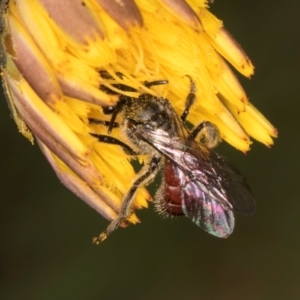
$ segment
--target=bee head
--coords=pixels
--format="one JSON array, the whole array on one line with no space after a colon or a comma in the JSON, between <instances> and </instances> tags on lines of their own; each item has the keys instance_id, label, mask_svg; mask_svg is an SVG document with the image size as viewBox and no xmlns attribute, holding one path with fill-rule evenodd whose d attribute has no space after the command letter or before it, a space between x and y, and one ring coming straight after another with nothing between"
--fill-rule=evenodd
<instances>
[{"instance_id":1,"label":"bee head","mask_svg":"<svg viewBox=\"0 0 300 300\"><path fill-rule=\"evenodd\" d=\"M144 130L154 130L161 129L165 131L169 131L172 124L172 119L174 119L174 111L170 108L170 104L167 100L163 98L159 98L149 94L142 94L137 101L131 101L130 105L126 105L124 117L132 126L142 126Z\"/></svg>"}]
</instances>

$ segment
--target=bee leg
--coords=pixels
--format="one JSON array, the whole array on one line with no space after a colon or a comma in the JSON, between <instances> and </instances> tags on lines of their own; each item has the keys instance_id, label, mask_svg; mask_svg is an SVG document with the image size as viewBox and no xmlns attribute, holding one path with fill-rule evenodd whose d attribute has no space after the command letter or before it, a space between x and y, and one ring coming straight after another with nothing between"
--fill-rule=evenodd
<instances>
[{"instance_id":1,"label":"bee leg","mask_svg":"<svg viewBox=\"0 0 300 300\"><path fill-rule=\"evenodd\" d=\"M98 237L94 238L93 242L97 244L103 241L125 221L130 216L131 212L131 207L134 200L138 188L147 184L154 178L160 166L161 156L155 155L157 156L152 157L151 161L141 170L138 177L134 182L132 186L129 190L125 195L122 203L119 215L116 219L112 221L104 231Z\"/></svg>"},{"instance_id":2,"label":"bee leg","mask_svg":"<svg viewBox=\"0 0 300 300\"><path fill-rule=\"evenodd\" d=\"M206 147L210 149L214 148L219 144L221 140L220 133L217 127L212 123L207 121L204 121L201 123L193 129L191 133L189 134L188 139L194 140L197 136L199 136L199 140L201 144L205 145Z\"/></svg>"},{"instance_id":3,"label":"bee leg","mask_svg":"<svg viewBox=\"0 0 300 300\"><path fill-rule=\"evenodd\" d=\"M185 75L190 79L191 84L190 87L190 91L186 99L185 108L185 109L180 117L183 122L185 122L191 108L195 101L196 97L195 92L196 94L196 86L194 82L190 76L189 75Z\"/></svg>"},{"instance_id":4,"label":"bee leg","mask_svg":"<svg viewBox=\"0 0 300 300\"><path fill-rule=\"evenodd\" d=\"M105 70L100 70L99 73L102 78L107 79L114 79L114 77L109 74L110 73ZM123 74L119 72L114 73L121 79L123 79Z\"/></svg>"},{"instance_id":5,"label":"bee leg","mask_svg":"<svg viewBox=\"0 0 300 300\"><path fill-rule=\"evenodd\" d=\"M110 125L110 121L106 121L93 118L88 118L89 124L102 125L108 127ZM121 125L118 124L120 123L114 122L112 126L114 127L112 128L117 128Z\"/></svg>"},{"instance_id":6,"label":"bee leg","mask_svg":"<svg viewBox=\"0 0 300 300\"><path fill-rule=\"evenodd\" d=\"M113 137L105 135L90 133L90 135L98 139L100 142L105 143L117 145L121 146L126 154L133 156L136 156L140 154L134 150L129 146L123 142Z\"/></svg>"},{"instance_id":7,"label":"bee leg","mask_svg":"<svg viewBox=\"0 0 300 300\"><path fill-rule=\"evenodd\" d=\"M155 81L149 81L151 82L145 81L144 84L147 88L150 88L152 86L166 84L168 83L168 80L159 80Z\"/></svg>"}]
</instances>

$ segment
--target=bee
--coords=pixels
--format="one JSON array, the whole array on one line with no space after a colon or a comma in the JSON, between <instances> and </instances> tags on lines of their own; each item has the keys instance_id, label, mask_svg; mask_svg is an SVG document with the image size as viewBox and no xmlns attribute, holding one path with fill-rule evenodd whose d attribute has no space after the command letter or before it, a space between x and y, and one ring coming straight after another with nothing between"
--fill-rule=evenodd
<instances>
[{"instance_id":1,"label":"bee","mask_svg":"<svg viewBox=\"0 0 300 300\"><path fill-rule=\"evenodd\" d=\"M161 97L157 97L147 93L140 94L138 98L120 95L116 107L106 108L106 113L112 113L110 121L104 123L99 120L90 119L90 123L99 123L108 126L108 135L90 133L101 142L116 144L122 147L126 153L133 156L144 155L148 158L131 187L124 196L118 217L109 224L105 231L95 238L96 243L102 242L110 234L120 226L132 212L131 207L137 191L139 187L148 185L155 177L160 170L162 174L162 183L155 196L155 205L159 212L172 216L187 216L198 226L210 234L222 238L227 238L234 230L234 211L246 215L252 215L255 211L255 204L253 196L245 178L231 162L213 150L220 140L220 135L216 126L208 121L202 122L191 130L186 127L185 123L190 110L195 100L196 85L189 76L191 83L190 91L186 99L185 109L179 118L168 99ZM115 126L122 126L129 142L129 145L109 135ZM143 83L147 87L168 83L167 79ZM120 83L112 85L124 91L137 91L133 88ZM101 85L101 89L111 94L117 93ZM121 114L121 124L115 122L117 114ZM101 76L111 79L106 71L102 71ZM117 75L122 79L122 74Z\"/></svg>"}]
</instances>

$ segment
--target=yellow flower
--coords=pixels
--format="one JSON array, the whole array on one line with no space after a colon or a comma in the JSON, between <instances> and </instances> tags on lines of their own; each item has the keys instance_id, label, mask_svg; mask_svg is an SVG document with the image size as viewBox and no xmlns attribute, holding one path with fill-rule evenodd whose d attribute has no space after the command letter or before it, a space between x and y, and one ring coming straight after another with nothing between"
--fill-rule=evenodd
<instances>
[{"instance_id":1,"label":"yellow flower","mask_svg":"<svg viewBox=\"0 0 300 300\"><path fill-rule=\"evenodd\" d=\"M123 82L139 91L168 98L179 115L183 110L190 85L188 75L195 80L197 101L188 118L191 123L196 124L203 120L208 120L217 125L224 140L243 152L249 150L250 136L268 146L273 144L272 137L276 137L276 130L248 100L246 95L227 63L248 78L253 74L253 67L248 57L225 29L222 22L209 12L206 1L202 0L138 0L116 1L94 0L77 1L45 0L16 0L1 4L2 20L2 77L11 112L20 132L32 142L34 138L64 185L110 221L116 218L124 195L131 185L135 174L129 158L120 147L98 142L90 133L106 134L107 128L90 123L88 119L110 120L103 112L102 107L116 105L118 96L106 94L99 87L103 85L120 93L138 97L137 92L123 92L110 84ZM150 196L145 188L139 188L134 204L135 208L146 207ZM149 89L144 86L144 81L167 79L169 84ZM106 70L114 79L105 79L100 76L99 70ZM120 129L113 129L112 136L120 139ZM133 213L128 220L134 223L139 221ZM124 75L122 80L116 75L117 71Z\"/></svg>"}]
</instances>

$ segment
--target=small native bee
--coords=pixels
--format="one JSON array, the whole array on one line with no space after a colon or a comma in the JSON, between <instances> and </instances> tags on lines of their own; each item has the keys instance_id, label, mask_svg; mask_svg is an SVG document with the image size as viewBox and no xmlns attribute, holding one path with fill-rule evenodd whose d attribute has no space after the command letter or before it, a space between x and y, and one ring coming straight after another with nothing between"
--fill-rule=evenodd
<instances>
[{"instance_id":1,"label":"small native bee","mask_svg":"<svg viewBox=\"0 0 300 300\"><path fill-rule=\"evenodd\" d=\"M95 241L97 243L101 242L121 224L131 213L131 206L138 188L148 184L156 175L160 169L163 174L162 183L155 197L155 204L159 211L167 215L178 216L184 215L188 217L197 225L214 236L225 238L231 234L234 228L234 211L247 215L252 215L255 211L255 204L252 193L245 179L236 168L225 158L213 151L212 148L218 144L220 137L216 126L209 122L205 121L196 126L193 130L189 131L184 123L195 100L195 85L190 76L191 88L186 100L186 107L180 118L176 113L168 100L145 93L136 98L120 95L119 101L115 107L106 109L106 113L112 112L111 120L107 123L108 131L107 135L91 134L102 142L120 145L126 153L135 156L143 154L148 156L148 160L138 174L137 178L124 197L118 218L112 221L107 228ZM109 136L114 127L119 125L123 127L131 146L121 141ZM124 91L137 91L131 87L119 83L112 85ZM166 84L166 80L147 82L143 83L148 88L155 85ZM117 94L103 85L101 89L111 94ZM121 124L116 124L115 120L119 113L122 117ZM102 71L100 76L111 79L106 71ZM97 123L102 121L90 119L90 123ZM200 136L200 141L195 140ZM117 74L121 78L123 74Z\"/></svg>"}]
</instances>

